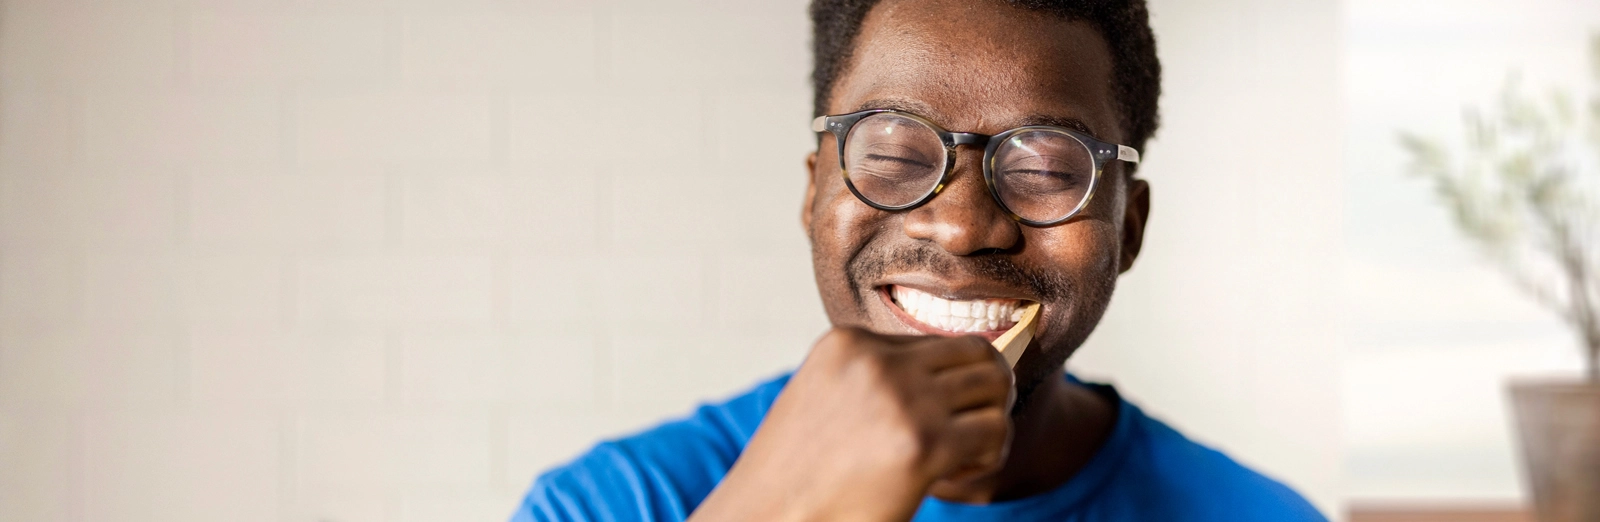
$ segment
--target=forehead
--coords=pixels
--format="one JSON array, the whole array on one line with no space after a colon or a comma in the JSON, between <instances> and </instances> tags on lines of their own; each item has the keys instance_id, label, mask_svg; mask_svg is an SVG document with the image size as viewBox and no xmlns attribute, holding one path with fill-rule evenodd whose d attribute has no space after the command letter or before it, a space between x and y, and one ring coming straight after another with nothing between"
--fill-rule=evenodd
<instances>
[{"instance_id":1,"label":"forehead","mask_svg":"<svg viewBox=\"0 0 1600 522\"><path fill-rule=\"evenodd\" d=\"M1041 120L1080 120L1100 139L1120 140L1110 88L1110 52L1104 40L1091 25L1047 12L1021 9L996 0L884 0L867 15L854 42L852 55L835 84L828 113L835 114L881 105L914 110L945 128L958 131L992 133Z\"/></svg>"}]
</instances>

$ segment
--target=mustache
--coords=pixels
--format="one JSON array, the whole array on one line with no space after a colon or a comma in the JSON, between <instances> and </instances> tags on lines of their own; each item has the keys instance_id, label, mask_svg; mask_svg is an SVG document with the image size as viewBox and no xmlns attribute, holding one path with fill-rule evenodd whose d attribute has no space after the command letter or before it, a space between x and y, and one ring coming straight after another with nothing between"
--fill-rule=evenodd
<instances>
[{"instance_id":1,"label":"mustache","mask_svg":"<svg viewBox=\"0 0 1600 522\"><path fill-rule=\"evenodd\" d=\"M870 245L859 252L847 265L847 277L853 288L861 288L860 282L876 280L891 272L923 271L942 274L967 274L1027 289L1042 302L1060 300L1072 294L1072 282L1049 270L1034 270L1017 263L1012 256L997 253L972 256L956 256L946 253L930 243L919 242L909 246L894 248L881 245Z\"/></svg>"}]
</instances>

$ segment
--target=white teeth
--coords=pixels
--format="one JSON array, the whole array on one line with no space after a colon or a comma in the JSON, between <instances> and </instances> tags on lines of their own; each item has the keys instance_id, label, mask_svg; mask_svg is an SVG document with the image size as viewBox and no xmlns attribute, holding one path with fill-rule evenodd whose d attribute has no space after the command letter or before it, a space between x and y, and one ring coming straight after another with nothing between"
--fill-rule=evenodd
<instances>
[{"instance_id":1,"label":"white teeth","mask_svg":"<svg viewBox=\"0 0 1600 522\"><path fill-rule=\"evenodd\" d=\"M987 299L964 301L954 301L946 300L918 290L897 285L892 288L891 295L896 303L917 321L942 330L965 333L1002 330L1010 327L1018 321L1022 312L1021 301L1013 299Z\"/></svg>"}]
</instances>

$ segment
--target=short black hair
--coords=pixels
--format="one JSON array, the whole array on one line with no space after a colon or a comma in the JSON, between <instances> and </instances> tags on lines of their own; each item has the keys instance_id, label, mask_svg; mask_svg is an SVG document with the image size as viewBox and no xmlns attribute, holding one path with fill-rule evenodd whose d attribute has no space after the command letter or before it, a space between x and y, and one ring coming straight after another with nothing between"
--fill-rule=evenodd
<instances>
[{"instance_id":1,"label":"short black hair","mask_svg":"<svg viewBox=\"0 0 1600 522\"><path fill-rule=\"evenodd\" d=\"M1047 12L1070 19L1085 21L1099 31L1110 49L1112 62L1111 88L1126 136L1126 144L1142 151L1146 142L1157 129L1161 70L1144 0L1003 0L1014 7ZM824 114L838 76L849 61L856 37L867 14L881 0L813 0L809 9L813 30L813 117Z\"/></svg>"}]
</instances>

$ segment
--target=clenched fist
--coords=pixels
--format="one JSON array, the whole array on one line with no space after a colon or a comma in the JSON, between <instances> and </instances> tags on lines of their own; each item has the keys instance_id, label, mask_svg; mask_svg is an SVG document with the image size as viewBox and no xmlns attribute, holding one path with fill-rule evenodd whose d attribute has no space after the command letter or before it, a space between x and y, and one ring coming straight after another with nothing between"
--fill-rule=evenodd
<instances>
[{"instance_id":1,"label":"clenched fist","mask_svg":"<svg viewBox=\"0 0 1600 522\"><path fill-rule=\"evenodd\" d=\"M887 336L853 328L837 328L824 335L789 382L726 477L690 518L698 522L742 520L823 520L908 521L935 481L975 476L994 471L1004 463L1011 436L1009 411L1015 396L1012 374L1000 354L980 337Z\"/></svg>"}]
</instances>

